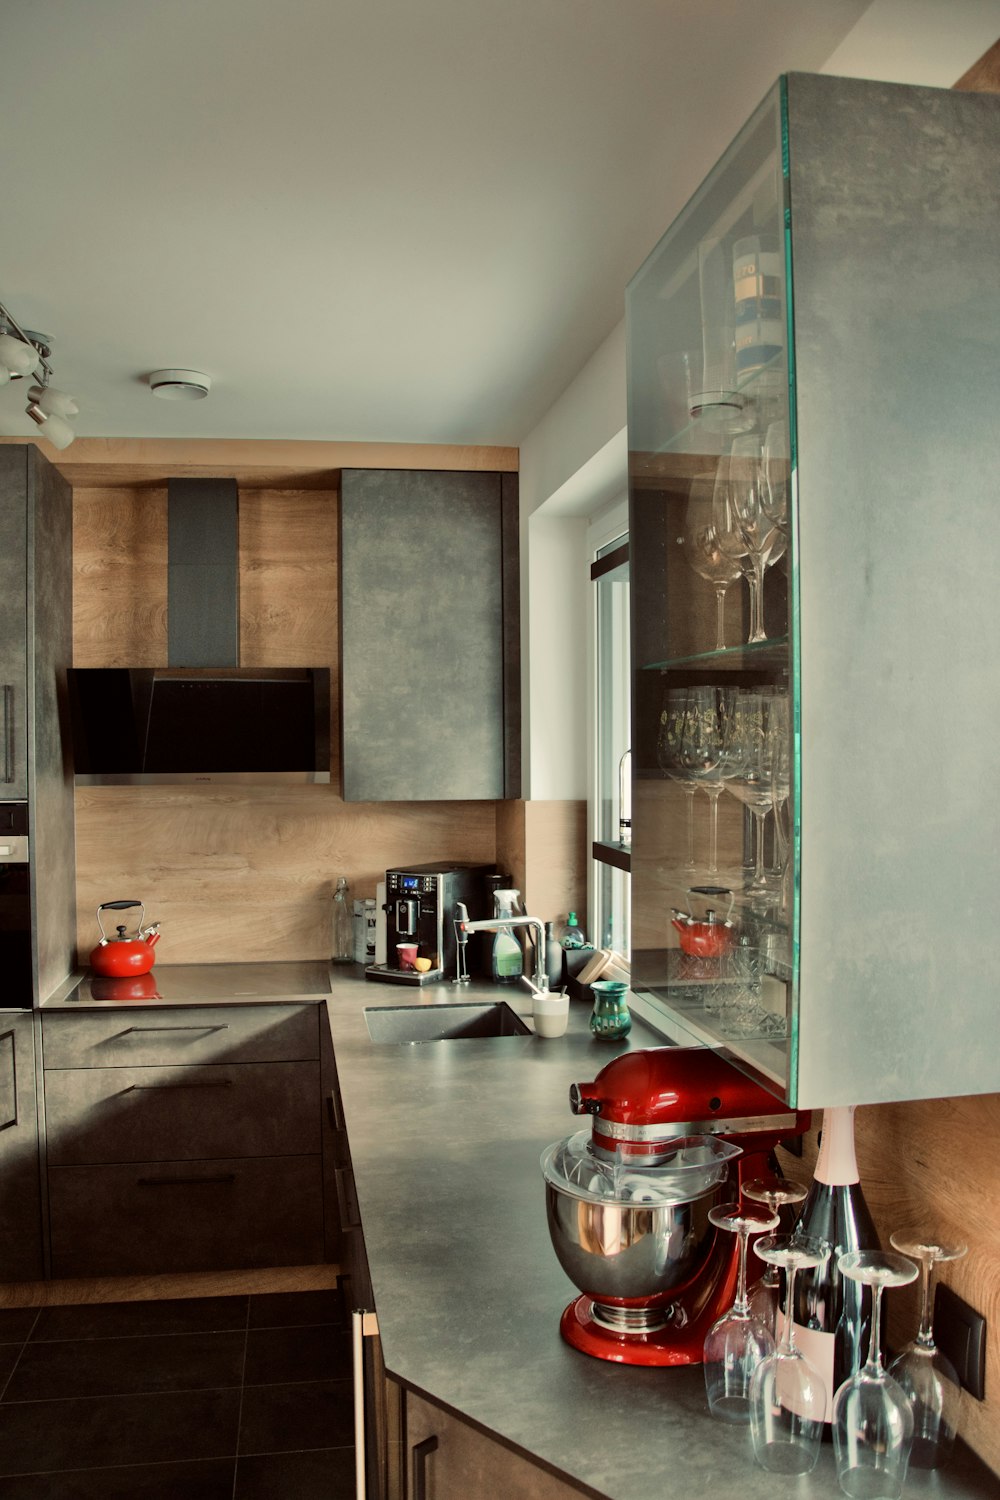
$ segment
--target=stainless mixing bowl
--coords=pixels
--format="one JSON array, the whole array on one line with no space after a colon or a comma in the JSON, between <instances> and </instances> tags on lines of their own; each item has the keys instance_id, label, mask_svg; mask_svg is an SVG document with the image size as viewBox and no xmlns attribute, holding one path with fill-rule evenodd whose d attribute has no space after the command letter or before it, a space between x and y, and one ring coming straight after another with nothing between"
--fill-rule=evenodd
<instances>
[{"instance_id":1,"label":"stainless mixing bowl","mask_svg":"<svg viewBox=\"0 0 1000 1500\"><path fill-rule=\"evenodd\" d=\"M583 1133L548 1149L542 1159L549 1233L560 1264L579 1290L596 1299L640 1299L670 1291L687 1283L707 1262L717 1233L709 1220L709 1210L722 1200L728 1175L726 1158L740 1154L738 1149L715 1141L687 1153L696 1161L708 1159L710 1165L673 1174L629 1173L623 1178L595 1159Z\"/></svg>"}]
</instances>

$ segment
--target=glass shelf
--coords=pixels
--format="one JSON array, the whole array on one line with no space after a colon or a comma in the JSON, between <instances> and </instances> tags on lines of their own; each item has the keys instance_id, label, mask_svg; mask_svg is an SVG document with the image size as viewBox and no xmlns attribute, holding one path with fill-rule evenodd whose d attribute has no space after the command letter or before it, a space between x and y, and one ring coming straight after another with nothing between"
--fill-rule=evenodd
<instances>
[{"instance_id":1,"label":"glass shelf","mask_svg":"<svg viewBox=\"0 0 1000 1500\"><path fill-rule=\"evenodd\" d=\"M738 668L749 663L753 665L782 671L787 667L789 643L788 635L784 635L757 642L716 650L704 651L669 659L640 663L637 670L663 672L704 666L724 670Z\"/></svg>"}]
</instances>

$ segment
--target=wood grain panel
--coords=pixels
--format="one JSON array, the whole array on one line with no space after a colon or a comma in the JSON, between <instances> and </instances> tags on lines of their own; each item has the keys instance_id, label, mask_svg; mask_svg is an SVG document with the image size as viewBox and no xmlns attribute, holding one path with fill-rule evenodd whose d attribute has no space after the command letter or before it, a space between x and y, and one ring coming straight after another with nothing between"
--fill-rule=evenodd
<instances>
[{"instance_id":1,"label":"wood grain panel","mask_svg":"<svg viewBox=\"0 0 1000 1500\"><path fill-rule=\"evenodd\" d=\"M938 1276L987 1319L986 1399L980 1403L965 1394L959 1432L984 1461L1000 1476L1000 1199L995 1192L996 1163L1000 1158L1000 1094L861 1107L856 1114L857 1154L863 1189L884 1246L893 1230L914 1228L931 1236L963 1240L970 1245L967 1257L942 1267ZM889 1345L897 1349L914 1335L918 1318L917 1291L915 1285L885 1294ZM790 1177L810 1182L815 1163L817 1130L823 1117L815 1115L802 1160L782 1152L784 1168Z\"/></svg>"},{"instance_id":2,"label":"wood grain panel","mask_svg":"<svg viewBox=\"0 0 1000 1500\"><path fill-rule=\"evenodd\" d=\"M77 489L73 496L74 560L73 593L73 662L76 667L153 667L167 664L167 495L165 483L153 488Z\"/></svg>"},{"instance_id":3,"label":"wood grain panel","mask_svg":"<svg viewBox=\"0 0 1000 1500\"><path fill-rule=\"evenodd\" d=\"M392 865L453 859L492 863L495 855L495 820L493 803L345 804L333 787L234 788L184 787L80 787L76 792L79 955L84 961L97 938L95 911L100 902L135 894L146 902L146 918L163 922L158 963L257 961L330 956L329 906L338 873L348 875L354 897L374 896L376 883Z\"/></svg>"},{"instance_id":4,"label":"wood grain panel","mask_svg":"<svg viewBox=\"0 0 1000 1500\"><path fill-rule=\"evenodd\" d=\"M1000 39L962 75L953 86L964 91L989 92L1000 92Z\"/></svg>"},{"instance_id":5,"label":"wood grain panel","mask_svg":"<svg viewBox=\"0 0 1000 1500\"><path fill-rule=\"evenodd\" d=\"M345 467L518 471L518 450L512 447L373 442L216 439L127 439L78 437L70 449L56 456L55 467L75 486L137 485L156 488L165 477L235 477L242 488L263 487L329 488L335 471ZM27 439L0 437L0 443L25 443Z\"/></svg>"},{"instance_id":6,"label":"wood grain panel","mask_svg":"<svg viewBox=\"0 0 1000 1500\"><path fill-rule=\"evenodd\" d=\"M525 803L525 825L524 829L525 897L530 914L562 924L570 910L576 910L582 927L591 936L587 923L587 886L589 855L586 841L587 807L584 801L557 800L533 801Z\"/></svg>"},{"instance_id":7,"label":"wood grain panel","mask_svg":"<svg viewBox=\"0 0 1000 1500\"><path fill-rule=\"evenodd\" d=\"M336 1264L214 1272L175 1273L128 1277L89 1277L0 1284L0 1308L57 1306L221 1296L236 1296L323 1290L336 1288L340 1271Z\"/></svg>"}]
</instances>

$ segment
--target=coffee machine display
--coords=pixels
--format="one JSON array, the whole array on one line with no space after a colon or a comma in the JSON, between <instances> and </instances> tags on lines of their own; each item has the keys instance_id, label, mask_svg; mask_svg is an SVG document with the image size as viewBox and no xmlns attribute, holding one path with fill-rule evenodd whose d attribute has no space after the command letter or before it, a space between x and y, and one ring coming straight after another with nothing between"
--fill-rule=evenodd
<instances>
[{"instance_id":1,"label":"coffee machine display","mask_svg":"<svg viewBox=\"0 0 1000 1500\"><path fill-rule=\"evenodd\" d=\"M491 902L486 881L492 870L489 865L432 863L397 868L386 871L386 963L369 965L365 971L367 978L405 984L440 982L445 976L455 976L457 947L454 923L455 904L463 903L472 917L487 917Z\"/></svg>"},{"instance_id":2,"label":"coffee machine display","mask_svg":"<svg viewBox=\"0 0 1000 1500\"><path fill-rule=\"evenodd\" d=\"M551 1240L562 1267L582 1293L563 1312L559 1330L573 1347L595 1357L626 1364L664 1366L701 1363L705 1333L733 1301L737 1272L737 1236L717 1231L708 1214L726 1196L736 1199L741 1182L773 1175L772 1148L809 1128L810 1114L793 1111L710 1049L663 1047L619 1054L589 1083L572 1084L569 1101L574 1114L592 1116L592 1126L548 1147L541 1159ZM727 1186L732 1161L739 1182Z\"/></svg>"}]
</instances>

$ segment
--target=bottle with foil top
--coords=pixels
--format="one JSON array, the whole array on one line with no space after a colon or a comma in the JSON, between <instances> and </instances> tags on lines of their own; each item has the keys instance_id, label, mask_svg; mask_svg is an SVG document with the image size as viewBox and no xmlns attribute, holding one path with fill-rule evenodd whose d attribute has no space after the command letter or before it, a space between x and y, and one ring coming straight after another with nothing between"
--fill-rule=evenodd
<instances>
[{"instance_id":1,"label":"bottle with foil top","mask_svg":"<svg viewBox=\"0 0 1000 1500\"><path fill-rule=\"evenodd\" d=\"M336 963L345 963L354 961L354 915L350 889L347 877L339 876L332 903L331 940L331 960Z\"/></svg>"}]
</instances>

